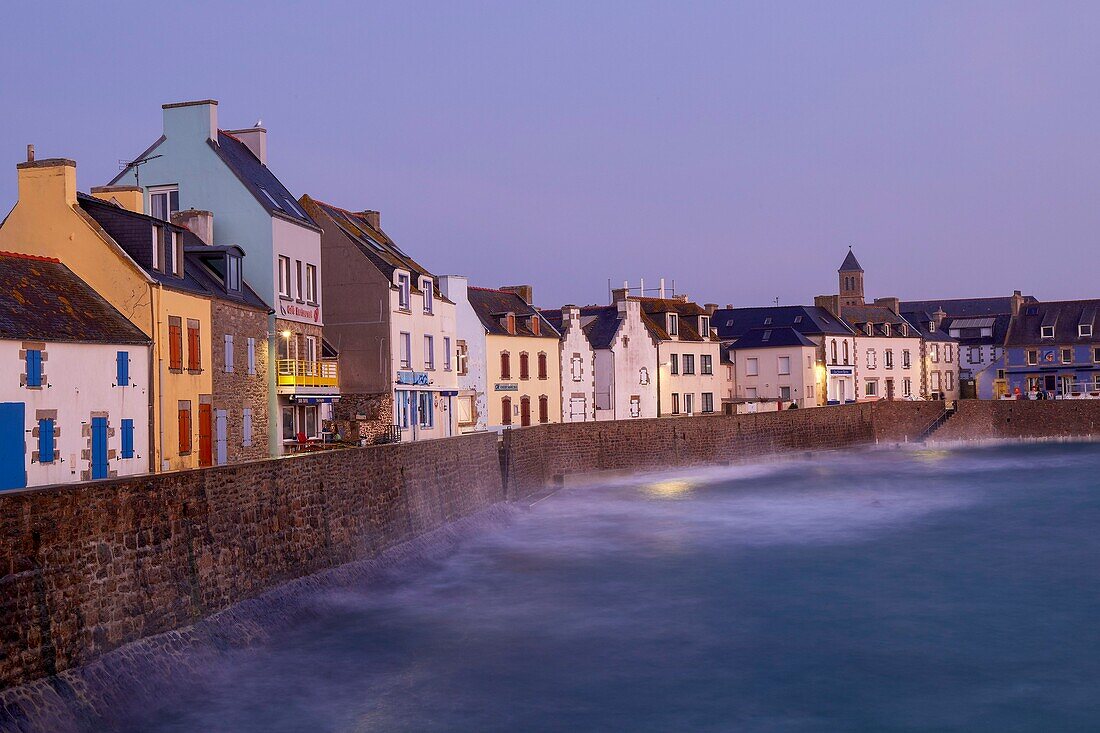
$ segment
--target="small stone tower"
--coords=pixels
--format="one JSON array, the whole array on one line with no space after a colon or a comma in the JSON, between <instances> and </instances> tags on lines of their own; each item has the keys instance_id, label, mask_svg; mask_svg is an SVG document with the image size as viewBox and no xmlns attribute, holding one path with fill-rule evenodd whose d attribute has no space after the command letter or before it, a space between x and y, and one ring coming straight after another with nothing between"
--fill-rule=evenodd
<instances>
[{"instance_id":1,"label":"small stone tower","mask_svg":"<svg viewBox=\"0 0 1100 733\"><path fill-rule=\"evenodd\" d=\"M839 275L839 294L840 306L860 306L865 304L864 291L864 271L858 262L850 246L849 251L838 271Z\"/></svg>"}]
</instances>

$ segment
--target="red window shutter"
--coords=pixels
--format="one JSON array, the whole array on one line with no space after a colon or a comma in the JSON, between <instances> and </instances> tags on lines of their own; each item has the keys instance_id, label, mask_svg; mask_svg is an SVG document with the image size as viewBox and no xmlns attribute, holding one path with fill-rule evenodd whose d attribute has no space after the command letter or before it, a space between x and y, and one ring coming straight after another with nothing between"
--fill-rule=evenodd
<instances>
[{"instance_id":1,"label":"red window shutter","mask_svg":"<svg viewBox=\"0 0 1100 733\"><path fill-rule=\"evenodd\" d=\"M191 452L191 423L190 410L186 409L179 409L178 416L179 450L180 454L185 454Z\"/></svg>"},{"instance_id":2,"label":"red window shutter","mask_svg":"<svg viewBox=\"0 0 1100 733\"><path fill-rule=\"evenodd\" d=\"M524 380L529 379L529 356L525 353L520 353L520 379Z\"/></svg>"},{"instance_id":3,"label":"red window shutter","mask_svg":"<svg viewBox=\"0 0 1100 733\"><path fill-rule=\"evenodd\" d=\"M540 396L539 401L539 423L548 423L548 398L544 396Z\"/></svg>"},{"instance_id":4,"label":"red window shutter","mask_svg":"<svg viewBox=\"0 0 1100 733\"><path fill-rule=\"evenodd\" d=\"M181 327L177 324L170 324L169 329L169 352L170 368L178 370L182 369L182 334Z\"/></svg>"},{"instance_id":5,"label":"red window shutter","mask_svg":"<svg viewBox=\"0 0 1100 733\"><path fill-rule=\"evenodd\" d=\"M188 327L188 369L197 371L201 368L199 328Z\"/></svg>"},{"instance_id":6,"label":"red window shutter","mask_svg":"<svg viewBox=\"0 0 1100 733\"><path fill-rule=\"evenodd\" d=\"M502 409L502 425L511 425L512 412L511 405L511 400L507 397L503 397L501 401Z\"/></svg>"},{"instance_id":7,"label":"red window shutter","mask_svg":"<svg viewBox=\"0 0 1100 733\"><path fill-rule=\"evenodd\" d=\"M547 355L541 352L538 356L538 379L547 379L548 375L547 360Z\"/></svg>"},{"instance_id":8,"label":"red window shutter","mask_svg":"<svg viewBox=\"0 0 1100 733\"><path fill-rule=\"evenodd\" d=\"M510 361L509 354L505 352L501 352L501 379L510 379Z\"/></svg>"}]
</instances>

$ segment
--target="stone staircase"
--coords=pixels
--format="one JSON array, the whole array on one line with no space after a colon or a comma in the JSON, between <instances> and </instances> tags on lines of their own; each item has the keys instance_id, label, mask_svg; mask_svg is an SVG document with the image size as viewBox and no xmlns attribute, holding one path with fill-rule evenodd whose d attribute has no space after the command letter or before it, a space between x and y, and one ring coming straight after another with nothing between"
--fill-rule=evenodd
<instances>
[{"instance_id":1,"label":"stone staircase","mask_svg":"<svg viewBox=\"0 0 1100 733\"><path fill-rule=\"evenodd\" d=\"M936 431L940 428L952 417L957 413L957 403L953 401L948 401L945 405L944 411L923 430L918 438L918 442L927 442Z\"/></svg>"}]
</instances>

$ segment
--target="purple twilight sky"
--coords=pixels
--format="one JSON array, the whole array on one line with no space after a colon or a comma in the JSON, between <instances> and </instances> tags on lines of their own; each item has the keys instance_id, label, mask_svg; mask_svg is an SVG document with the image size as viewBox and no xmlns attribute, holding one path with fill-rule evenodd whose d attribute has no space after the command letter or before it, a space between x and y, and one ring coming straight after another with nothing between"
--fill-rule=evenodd
<instances>
[{"instance_id":1,"label":"purple twilight sky","mask_svg":"<svg viewBox=\"0 0 1100 733\"><path fill-rule=\"evenodd\" d=\"M836 289L836 269L850 244L867 270L868 296L949 297L1007 294L1018 288L1047 299L1095 296L1100 218L1100 43L1100 5L1087 3L663 3L623 2L248 3L220 1L191 3L11 3L0 22L0 209L15 203L15 165L33 141L40 157L74 157L82 190L104 182L161 133L161 103L210 97L219 99L222 127L243 127L261 117L269 131L269 163L290 189L352 209L380 208L384 227L407 251L436 273L466 273L476 285L532 282L539 305L605 301L607 281L667 278L697 300L744 305L803 302Z\"/></svg>"}]
</instances>

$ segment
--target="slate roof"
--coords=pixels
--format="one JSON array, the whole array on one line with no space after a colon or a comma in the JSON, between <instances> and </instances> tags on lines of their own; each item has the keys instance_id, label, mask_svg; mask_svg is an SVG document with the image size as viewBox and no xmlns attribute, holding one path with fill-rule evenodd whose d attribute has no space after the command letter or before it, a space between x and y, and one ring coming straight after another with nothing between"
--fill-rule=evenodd
<instances>
[{"instance_id":1,"label":"slate roof","mask_svg":"<svg viewBox=\"0 0 1100 733\"><path fill-rule=\"evenodd\" d=\"M861 267L850 246L848 253L837 272L853 271L864 272L863 268Z\"/></svg>"},{"instance_id":2,"label":"slate roof","mask_svg":"<svg viewBox=\"0 0 1100 733\"><path fill-rule=\"evenodd\" d=\"M694 302L672 298L633 297L629 298L640 303L643 322L653 337L659 340L671 340L672 338L667 332L665 314L674 312L678 314L678 333L677 340L702 342L708 340L715 341L720 340L712 336L701 336L698 330L697 317L701 315L708 315L706 310Z\"/></svg>"},{"instance_id":3,"label":"slate roof","mask_svg":"<svg viewBox=\"0 0 1100 733\"><path fill-rule=\"evenodd\" d=\"M151 341L139 328L128 320L94 290L57 259L0 252L0 338L8 339L116 344L146 344Z\"/></svg>"},{"instance_id":4,"label":"slate roof","mask_svg":"<svg viewBox=\"0 0 1100 733\"><path fill-rule=\"evenodd\" d=\"M905 338L901 326L910 325L906 319L886 306L872 305L850 306L846 305L841 308L841 316L853 329L857 335L866 335L865 324L872 323L872 336L878 337ZM918 337L920 333L915 333L910 328L908 337ZM890 324L889 335L885 329L884 324Z\"/></svg>"},{"instance_id":5,"label":"slate roof","mask_svg":"<svg viewBox=\"0 0 1100 733\"><path fill-rule=\"evenodd\" d=\"M605 349L611 346L619 329L621 321L618 307L614 305L598 306L592 306L580 307L581 323L582 329L590 345L595 349ZM564 334L564 323L563 308L552 310L539 310L557 331Z\"/></svg>"},{"instance_id":6,"label":"slate roof","mask_svg":"<svg viewBox=\"0 0 1100 733\"><path fill-rule=\"evenodd\" d=\"M539 338L560 338L560 332L533 306L527 303L515 293L501 290L469 286L467 290L468 300L488 333L494 335L535 336L527 326L525 317L535 315L541 322ZM501 321L501 317L510 312L516 315L515 323L516 333L510 335Z\"/></svg>"},{"instance_id":7,"label":"slate roof","mask_svg":"<svg viewBox=\"0 0 1100 733\"><path fill-rule=\"evenodd\" d=\"M729 348L733 350L753 348L786 347L800 346L816 348L816 344L793 327L780 327L776 328L752 328L731 344Z\"/></svg>"},{"instance_id":8,"label":"slate roof","mask_svg":"<svg viewBox=\"0 0 1100 733\"><path fill-rule=\"evenodd\" d=\"M756 327L793 327L804 335L853 335L850 327L827 310L818 306L776 306L766 307L717 309L712 316L712 326L717 328L720 337L724 340L734 340Z\"/></svg>"},{"instance_id":9,"label":"slate roof","mask_svg":"<svg viewBox=\"0 0 1100 733\"><path fill-rule=\"evenodd\" d=\"M1012 296L1001 297L950 299L934 299L914 301L902 301L900 307L903 312L916 311L926 311L932 314L941 309L951 318L977 317L989 315L1012 314ZM1023 296L1026 302L1037 302L1033 296Z\"/></svg>"},{"instance_id":10,"label":"slate roof","mask_svg":"<svg viewBox=\"0 0 1100 733\"><path fill-rule=\"evenodd\" d=\"M1077 300L1075 301L1043 302L1029 303L1022 309L1020 314L1013 318L1005 340L1005 346L1019 346L1044 344L1063 345L1100 343L1100 300ZM1054 327L1054 339L1041 339L1041 327L1045 325ZM1078 326L1084 324L1092 324L1092 336L1079 336Z\"/></svg>"},{"instance_id":11,"label":"slate roof","mask_svg":"<svg viewBox=\"0 0 1100 733\"><path fill-rule=\"evenodd\" d=\"M186 228L143 214L136 213L112 203L78 192L78 204L151 278L170 289L215 298L240 302L249 306L266 310L271 309L247 283L242 282L242 291L238 294L227 290L216 273L212 272L195 250L224 253L225 248L207 247L196 235ZM176 233L178 245L184 248L183 278L153 269L151 229L154 225L165 227Z\"/></svg>"},{"instance_id":12,"label":"slate roof","mask_svg":"<svg viewBox=\"0 0 1100 733\"><path fill-rule=\"evenodd\" d=\"M260 161L244 143L232 134L219 129L217 143L207 141L218 155L269 214L289 219L297 223L314 228L318 228L316 223L301 207L290 192L266 165Z\"/></svg>"},{"instance_id":13,"label":"slate roof","mask_svg":"<svg viewBox=\"0 0 1100 733\"><path fill-rule=\"evenodd\" d=\"M929 329L929 325L935 323L932 315L926 311L906 312L901 314L910 325L924 340L934 342L946 342L953 343L957 341L946 330L946 318L939 328Z\"/></svg>"},{"instance_id":14,"label":"slate roof","mask_svg":"<svg viewBox=\"0 0 1100 733\"><path fill-rule=\"evenodd\" d=\"M426 277L437 283L438 277L408 255L379 227L373 226L365 212L353 212L304 195L301 200L302 208L313 216L316 222L323 217L331 221L391 283L396 269L409 271L412 279L410 286L414 292L420 292L421 278ZM451 303L440 291L436 284L434 295L436 300Z\"/></svg>"}]
</instances>

